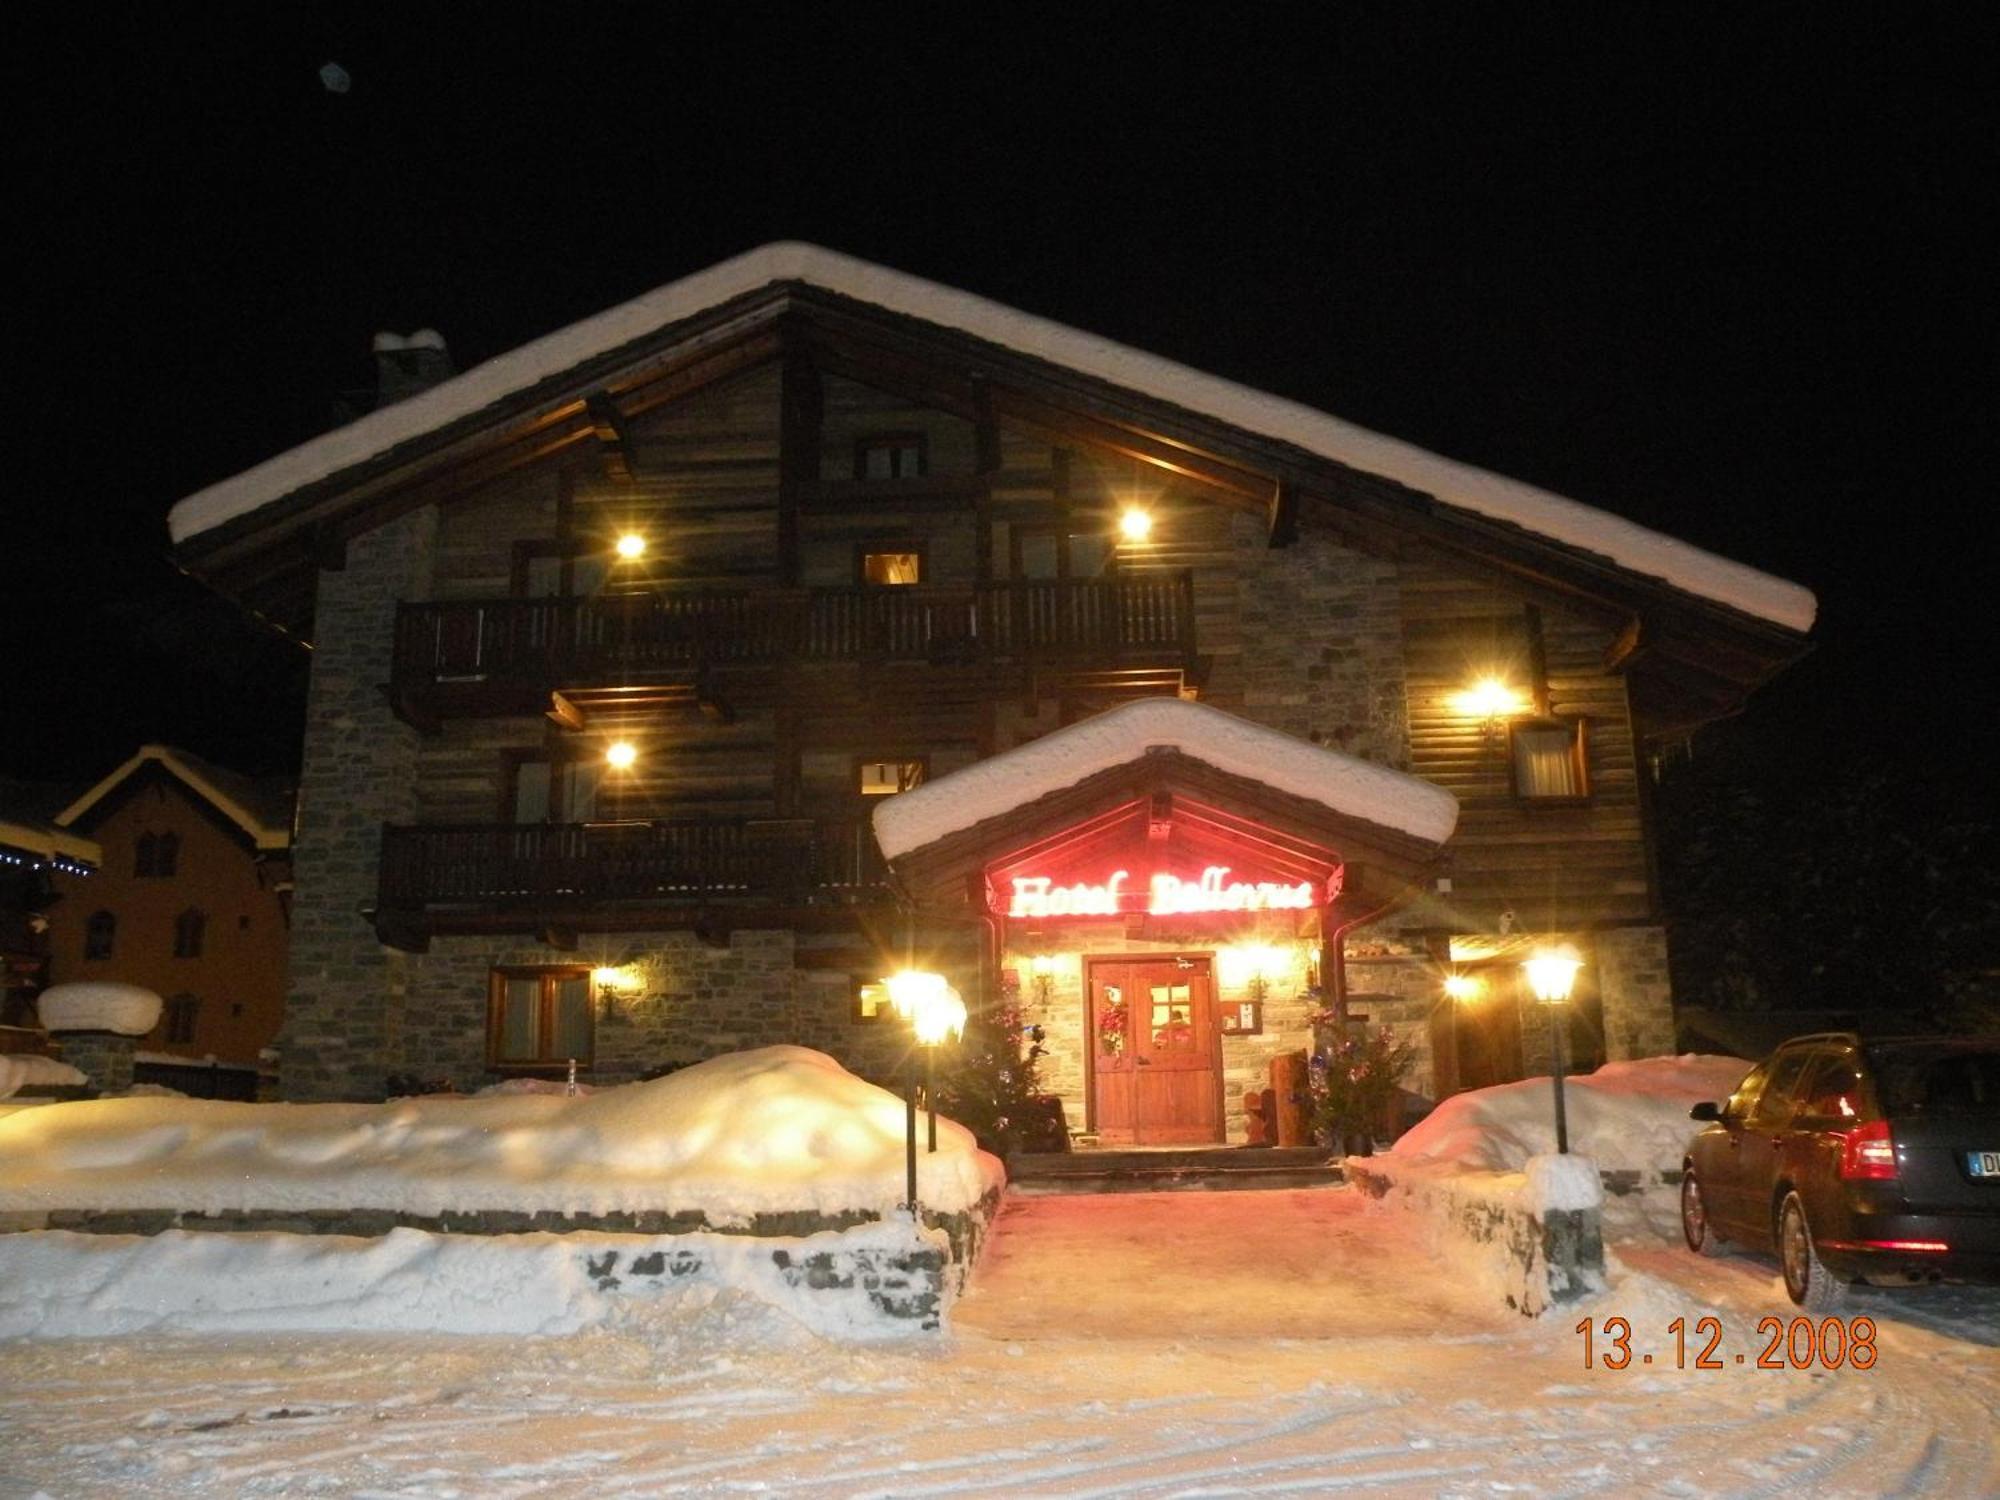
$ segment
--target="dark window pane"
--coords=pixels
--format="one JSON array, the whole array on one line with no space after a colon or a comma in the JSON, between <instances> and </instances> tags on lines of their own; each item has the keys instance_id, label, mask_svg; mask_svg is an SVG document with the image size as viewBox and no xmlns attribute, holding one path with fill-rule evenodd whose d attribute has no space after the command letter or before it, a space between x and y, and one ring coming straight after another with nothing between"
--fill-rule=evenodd
<instances>
[{"instance_id":1,"label":"dark window pane","mask_svg":"<svg viewBox=\"0 0 2000 1500\"><path fill-rule=\"evenodd\" d=\"M1879 1049L1871 1055L1885 1110L1892 1114L1937 1114L2000 1113L2000 1048L1974 1046Z\"/></svg>"},{"instance_id":2,"label":"dark window pane","mask_svg":"<svg viewBox=\"0 0 2000 1500\"><path fill-rule=\"evenodd\" d=\"M1751 1127L1770 1128L1783 1124L1790 1119L1794 1109L1796 1089L1800 1083L1807 1063L1819 1054L1804 1049L1782 1054L1775 1060L1769 1080L1748 1120Z\"/></svg>"}]
</instances>

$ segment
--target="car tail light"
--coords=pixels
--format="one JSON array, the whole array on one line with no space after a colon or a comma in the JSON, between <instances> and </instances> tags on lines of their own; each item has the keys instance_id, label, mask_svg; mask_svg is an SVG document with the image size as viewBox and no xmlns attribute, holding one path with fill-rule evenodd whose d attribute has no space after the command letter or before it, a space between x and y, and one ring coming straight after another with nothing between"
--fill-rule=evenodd
<instances>
[{"instance_id":1,"label":"car tail light","mask_svg":"<svg viewBox=\"0 0 2000 1500\"><path fill-rule=\"evenodd\" d=\"M1899 1174L1888 1120L1876 1120L1860 1126L1844 1135L1840 1175L1845 1180L1868 1179L1895 1179Z\"/></svg>"},{"instance_id":2,"label":"car tail light","mask_svg":"<svg viewBox=\"0 0 2000 1500\"><path fill-rule=\"evenodd\" d=\"M1900 1240L1867 1240L1859 1243L1866 1248L1898 1251L1943 1253L1950 1251L1948 1243L1940 1241Z\"/></svg>"}]
</instances>

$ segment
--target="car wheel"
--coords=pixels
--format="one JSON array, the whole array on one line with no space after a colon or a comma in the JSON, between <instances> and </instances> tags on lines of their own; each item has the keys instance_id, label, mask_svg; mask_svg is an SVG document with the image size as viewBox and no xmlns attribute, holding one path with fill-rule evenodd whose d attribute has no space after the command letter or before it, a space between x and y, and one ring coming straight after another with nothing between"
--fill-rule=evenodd
<instances>
[{"instance_id":1,"label":"car wheel","mask_svg":"<svg viewBox=\"0 0 2000 1500\"><path fill-rule=\"evenodd\" d=\"M1817 1254L1801 1199L1795 1191L1787 1194L1780 1209L1778 1245L1786 1291L1794 1303L1812 1312L1831 1312L1845 1304L1849 1288L1827 1269Z\"/></svg>"},{"instance_id":2,"label":"car wheel","mask_svg":"<svg viewBox=\"0 0 2000 1500\"><path fill-rule=\"evenodd\" d=\"M1726 1246L1713 1228L1697 1177L1691 1168L1684 1172L1681 1185L1680 1200L1681 1224L1685 1241L1689 1249L1699 1255L1713 1258L1726 1254Z\"/></svg>"}]
</instances>

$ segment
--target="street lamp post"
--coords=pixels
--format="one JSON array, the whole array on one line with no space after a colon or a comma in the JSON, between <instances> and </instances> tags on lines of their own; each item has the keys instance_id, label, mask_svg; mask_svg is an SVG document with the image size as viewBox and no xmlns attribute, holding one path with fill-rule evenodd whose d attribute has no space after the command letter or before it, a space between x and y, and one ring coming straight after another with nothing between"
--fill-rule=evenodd
<instances>
[{"instance_id":1,"label":"street lamp post","mask_svg":"<svg viewBox=\"0 0 2000 1500\"><path fill-rule=\"evenodd\" d=\"M1563 1007L1569 998L1582 961L1574 948L1566 944L1536 951L1522 966L1535 997L1548 1011L1552 1054L1552 1074L1557 1150L1560 1155L1568 1153L1561 1018Z\"/></svg>"},{"instance_id":2,"label":"street lamp post","mask_svg":"<svg viewBox=\"0 0 2000 1500\"><path fill-rule=\"evenodd\" d=\"M895 1013L911 1025L916 1043L924 1050L924 1085L928 1116L928 1152L937 1150L935 1094L935 1059L937 1047L946 1040L963 1036L968 1013L962 997L940 974L905 970L887 980L888 995ZM914 1219L918 1213L916 1103L917 1061L911 1056L906 1069L906 1205Z\"/></svg>"}]
</instances>

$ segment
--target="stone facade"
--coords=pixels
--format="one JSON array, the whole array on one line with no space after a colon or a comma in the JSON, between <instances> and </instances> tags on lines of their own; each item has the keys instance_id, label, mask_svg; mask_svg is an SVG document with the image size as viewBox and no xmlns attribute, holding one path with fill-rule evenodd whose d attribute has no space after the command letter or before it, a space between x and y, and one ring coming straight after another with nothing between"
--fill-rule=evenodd
<instances>
[{"instance_id":1,"label":"stone facade","mask_svg":"<svg viewBox=\"0 0 2000 1500\"><path fill-rule=\"evenodd\" d=\"M399 1038L407 956L381 946L365 913L375 901L381 830L386 821L409 821L415 805L416 732L390 714L380 692L391 671L397 602L427 596L437 519L436 509L424 507L350 541L344 569L320 573L294 853L296 891L291 915L289 988L280 1040L282 1095L294 1101L380 1098Z\"/></svg>"},{"instance_id":2,"label":"stone facade","mask_svg":"<svg viewBox=\"0 0 2000 1500\"><path fill-rule=\"evenodd\" d=\"M1611 929L1592 934L1591 945L1597 968L1597 985L1601 999L1606 1057L1612 1061L1671 1054L1674 1049L1674 1024L1665 930L1657 925Z\"/></svg>"},{"instance_id":3,"label":"stone facade","mask_svg":"<svg viewBox=\"0 0 2000 1500\"><path fill-rule=\"evenodd\" d=\"M137 1039L130 1036L107 1032L66 1032L59 1035L62 1059L83 1073L91 1088L101 1094L117 1094L129 1089L133 1084Z\"/></svg>"}]
</instances>

